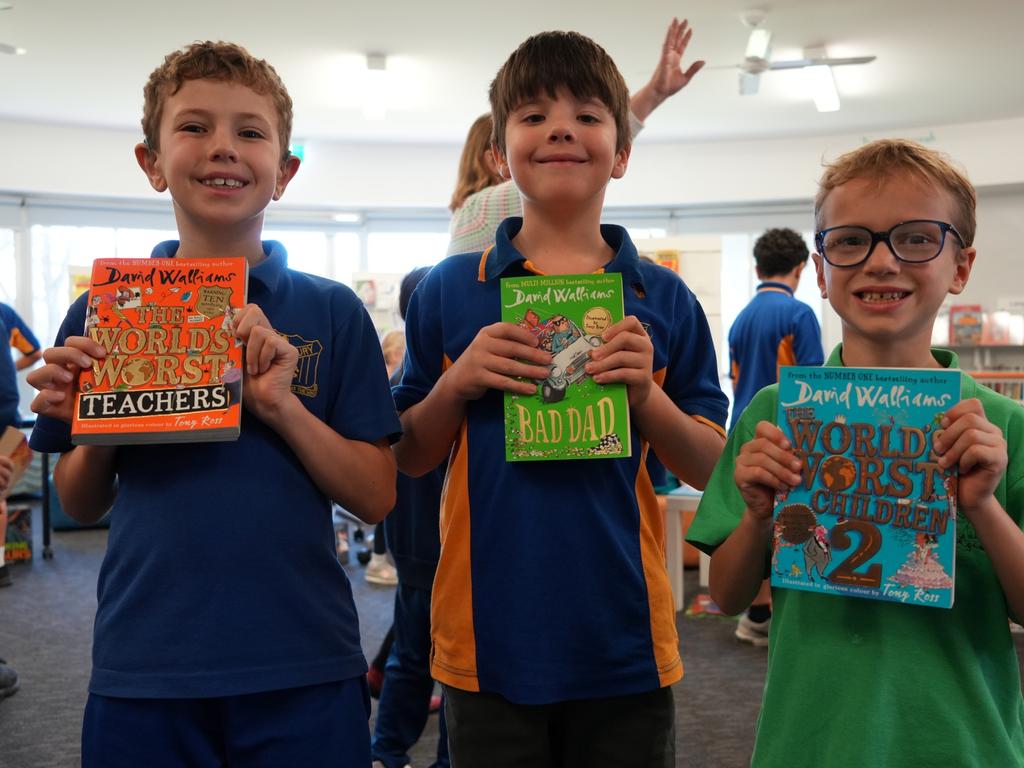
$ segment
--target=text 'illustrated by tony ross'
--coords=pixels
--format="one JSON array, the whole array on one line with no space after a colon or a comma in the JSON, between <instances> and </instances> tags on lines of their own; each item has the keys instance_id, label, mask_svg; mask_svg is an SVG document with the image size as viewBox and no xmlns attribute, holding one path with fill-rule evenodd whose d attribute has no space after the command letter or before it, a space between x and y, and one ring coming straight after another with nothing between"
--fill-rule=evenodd
<instances>
[{"instance_id":1,"label":"text 'illustrated by tony ross'","mask_svg":"<svg viewBox=\"0 0 1024 768\"><path fill-rule=\"evenodd\" d=\"M108 354L80 374L72 431L73 443L110 445L231 440L238 438L241 418L243 350L233 335L232 318L246 303L247 265L242 257L202 259L156 258L140 259L99 259L94 262L86 315L85 334L102 345Z\"/></svg>"},{"instance_id":2,"label":"text 'illustrated by tony ross'","mask_svg":"<svg viewBox=\"0 0 1024 768\"><path fill-rule=\"evenodd\" d=\"M602 335L610 326L624 318L621 274L605 274L513 277L501 279L502 321L517 324L535 334L540 348L553 355L548 376L539 382L535 392L528 396L506 392L504 396L506 460L517 461L624 457L632 455L627 392L624 384L597 384L585 370L591 352L603 344Z\"/></svg>"},{"instance_id":3,"label":"text 'illustrated by tony ross'","mask_svg":"<svg viewBox=\"0 0 1024 768\"><path fill-rule=\"evenodd\" d=\"M784 367L780 372L778 422L802 463L802 483L787 492L777 494L773 521L771 566L773 586L949 609L953 605L957 517L955 472L940 470L933 447L944 413L960 400L961 372L941 369L883 369Z\"/></svg>"}]
</instances>

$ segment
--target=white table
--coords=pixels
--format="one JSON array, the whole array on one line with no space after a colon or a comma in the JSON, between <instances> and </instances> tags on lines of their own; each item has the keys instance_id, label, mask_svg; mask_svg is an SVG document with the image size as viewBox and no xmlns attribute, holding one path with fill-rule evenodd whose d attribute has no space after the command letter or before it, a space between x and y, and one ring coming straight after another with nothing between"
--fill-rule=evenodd
<instances>
[{"instance_id":1,"label":"white table","mask_svg":"<svg viewBox=\"0 0 1024 768\"><path fill-rule=\"evenodd\" d=\"M683 512L695 511L702 494L691 487L685 485L675 489L666 495L666 562L673 594L675 611L681 611L685 608L683 571ZM703 551L700 555L699 582L702 587L707 587L710 559Z\"/></svg>"}]
</instances>

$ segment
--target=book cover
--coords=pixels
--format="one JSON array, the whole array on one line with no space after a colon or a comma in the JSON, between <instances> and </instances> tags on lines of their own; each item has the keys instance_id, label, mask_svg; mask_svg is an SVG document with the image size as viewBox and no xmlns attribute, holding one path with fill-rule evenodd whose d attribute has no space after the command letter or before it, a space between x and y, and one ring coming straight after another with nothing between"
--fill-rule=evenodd
<instances>
[{"instance_id":1,"label":"book cover","mask_svg":"<svg viewBox=\"0 0 1024 768\"><path fill-rule=\"evenodd\" d=\"M982 309L980 305L952 305L949 309L949 344L956 346L969 346L981 344L983 319Z\"/></svg>"},{"instance_id":2,"label":"book cover","mask_svg":"<svg viewBox=\"0 0 1024 768\"><path fill-rule=\"evenodd\" d=\"M506 392L504 402L506 457L507 461L522 461L627 457L631 455L629 408L625 384L597 385L584 369L592 350L602 344L601 333L624 317L622 279L619 273L513 277L501 279L501 320L519 324L537 336L540 346L553 355L549 376L539 383L534 395L524 396Z\"/></svg>"},{"instance_id":3,"label":"book cover","mask_svg":"<svg viewBox=\"0 0 1024 768\"><path fill-rule=\"evenodd\" d=\"M773 521L771 573L772 586L949 609L954 601L956 523L956 473L941 471L932 446L944 413L960 400L961 378L959 370L933 369L782 367L780 376L777 421L802 462L802 483L785 493L777 493Z\"/></svg>"},{"instance_id":4,"label":"book cover","mask_svg":"<svg viewBox=\"0 0 1024 768\"><path fill-rule=\"evenodd\" d=\"M101 344L109 353L89 370L81 371L72 425L72 443L118 445L146 443L196 442L237 439L240 429L243 352L231 329L232 317L246 303L247 265L243 257L206 259L152 258L136 259L97 259L93 266L84 333Z\"/></svg>"},{"instance_id":5,"label":"book cover","mask_svg":"<svg viewBox=\"0 0 1024 768\"><path fill-rule=\"evenodd\" d=\"M8 506L6 537L4 548L5 561L9 563L30 562L32 558L32 529L31 506Z\"/></svg>"},{"instance_id":6,"label":"book cover","mask_svg":"<svg viewBox=\"0 0 1024 768\"><path fill-rule=\"evenodd\" d=\"M31 461L32 453L25 435L21 430L9 425L0 436L0 455L8 456L14 464L9 483L4 491L0 492L0 499L5 499L20 481Z\"/></svg>"}]
</instances>

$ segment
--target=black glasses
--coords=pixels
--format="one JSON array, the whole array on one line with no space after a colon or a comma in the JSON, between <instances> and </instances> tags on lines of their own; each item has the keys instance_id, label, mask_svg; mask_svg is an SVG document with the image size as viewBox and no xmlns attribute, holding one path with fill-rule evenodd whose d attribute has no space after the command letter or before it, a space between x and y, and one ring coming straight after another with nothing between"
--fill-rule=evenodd
<instances>
[{"instance_id":1,"label":"black glasses","mask_svg":"<svg viewBox=\"0 0 1024 768\"><path fill-rule=\"evenodd\" d=\"M818 251L829 264L838 267L855 267L868 259L879 242L885 242L896 258L906 263L924 263L936 258L943 249L947 233L952 232L963 249L965 242L953 225L944 222L932 220L912 220L897 224L886 231L873 231L866 227L853 225L832 227L816 233L815 240Z\"/></svg>"}]
</instances>

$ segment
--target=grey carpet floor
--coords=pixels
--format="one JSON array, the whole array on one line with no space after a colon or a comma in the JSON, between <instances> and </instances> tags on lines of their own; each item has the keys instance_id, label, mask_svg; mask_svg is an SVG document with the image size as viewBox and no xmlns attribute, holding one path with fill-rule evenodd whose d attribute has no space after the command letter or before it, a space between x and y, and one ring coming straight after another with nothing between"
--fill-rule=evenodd
<instances>
[{"instance_id":1,"label":"grey carpet floor","mask_svg":"<svg viewBox=\"0 0 1024 768\"><path fill-rule=\"evenodd\" d=\"M57 532L53 537L54 559L42 560L37 523L35 562L13 567L14 587L0 589L0 654L19 671L22 690L0 703L0 768L73 768L79 765L79 736L90 666L90 647L97 571L106 545L106 530ZM677 620L687 675L676 687L678 765L694 768L737 768L748 764L765 671L766 652L733 640L734 621L717 617L693 618L680 613ZM359 611L364 652L372 659L391 622L394 590L368 584L355 560L347 567ZM428 766L436 753L437 717L431 717L425 733L410 755L415 766ZM696 571L686 571L687 603L696 595ZM1018 634L1018 652L1024 645Z\"/></svg>"}]
</instances>

